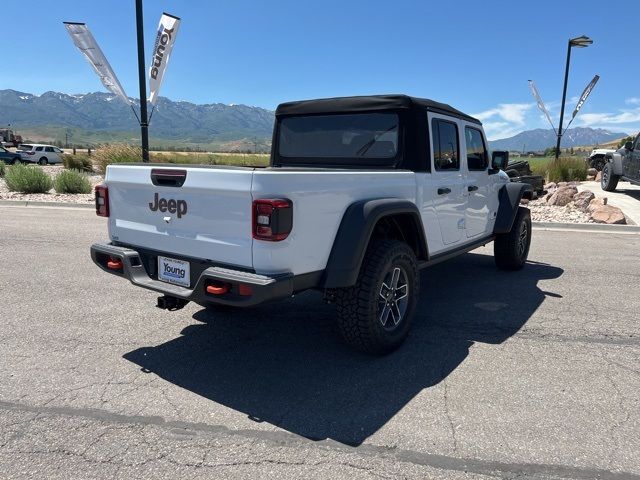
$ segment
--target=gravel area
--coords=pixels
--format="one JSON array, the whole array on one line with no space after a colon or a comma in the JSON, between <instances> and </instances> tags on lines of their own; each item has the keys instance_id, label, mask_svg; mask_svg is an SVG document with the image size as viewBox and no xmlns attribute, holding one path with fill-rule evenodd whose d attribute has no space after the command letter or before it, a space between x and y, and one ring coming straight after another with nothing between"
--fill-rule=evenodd
<instances>
[{"instance_id":1,"label":"gravel area","mask_svg":"<svg viewBox=\"0 0 640 480\"><path fill-rule=\"evenodd\" d=\"M27 201L40 202L63 202L73 204L92 204L94 201L94 194L58 194L53 189L45 194L25 194L17 192L11 192L7 187L5 180L0 178L0 199L5 200ZM48 166L40 167L53 178L65 168L60 165ZM103 181L103 177L98 174L90 174L89 177L92 186L99 184ZM10 169L11 165L6 168Z\"/></svg>"},{"instance_id":2,"label":"gravel area","mask_svg":"<svg viewBox=\"0 0 640 480\"><path fill-rule=\"evenodd\" d=\"M537 222L579 223L594 223L589 214L577 209L572 202L565 206L560 206L548 205L543 197L529 202L525 205L531 210L532 221Z\"/></svg>"}]
</instances>

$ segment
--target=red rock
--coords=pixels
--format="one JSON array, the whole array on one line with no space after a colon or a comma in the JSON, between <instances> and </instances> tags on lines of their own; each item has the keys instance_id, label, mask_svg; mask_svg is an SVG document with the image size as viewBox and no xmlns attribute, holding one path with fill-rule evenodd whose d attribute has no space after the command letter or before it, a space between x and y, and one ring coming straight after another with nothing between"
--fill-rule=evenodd
<instances>
[{"instance_id":1,"label":"red rock","mask_svg":"<svg viewBox=\"0 0 640 480\"><path fill-rule=\"evenodd\" d=\"M624 215L622 211L618 208L611 205L603 205L591 212L591 216L592 220L597 223L614 224L626 224L626 220Z\"/></svg>"}]
</instances>

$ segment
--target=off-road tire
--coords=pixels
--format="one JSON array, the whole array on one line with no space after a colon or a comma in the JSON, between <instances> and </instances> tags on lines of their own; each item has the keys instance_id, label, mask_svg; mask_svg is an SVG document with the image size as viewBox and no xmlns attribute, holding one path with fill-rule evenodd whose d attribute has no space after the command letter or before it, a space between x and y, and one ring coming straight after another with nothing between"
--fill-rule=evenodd
<instances>
[{"instance_id":1,"label":"off-road tire","mask_svg":"<svg viewBox=\"0 0 640 480\"><path fill-rule=\"evenodd\" d=\"M504 270L520 270L525 264L527 259L531 241L531 218L529 209L523 207L519 207L511 230L507 233L497 235L494 244L494 256L497 268Z\"/></svg>"},{"instance_id":2,"label":"off-road tire","mask_svg":"<svg viewBox=\"0 0 640 480\"><path fill-rule=\"evenodd\" d=\"M613 165L611 162L607 162L604 166L602 171L601 184L601 188L606 191L612 192L616 189L620 176L613 174Z\"/></svg>"},{"instance_id":3,"label":"off-road tire","mask_svg":"<svg viewBox=\"0 0 640 480\"><path fill-rule=\"evenodd\" d=\"M339 289L333 292L336 304L339 330L347 343L356 349L372 354L385 354L397 349L405 339L409 331L412 318L414 314L419 294L420 284L416 258L411 248L405 243L394 240L373 240L367 249L355 286ZM397 307L392 314L388 306L387 317L391 314L391 320L383 324L381 318L384 314L385 302L382 298L385 280L389 282L389 274L393 276L396 269L400 269L400 280L396 280L397 286L403 282L407 285L406 296L396 302L390 302ZM399 319L395 324L396 314L404 310ZM399 287L397 297L402 296L402 287ZM399 306L406 297L406 302ZM391 291L388 287L385 292Z\"/></svg>"},{"instance_id":4,"label":"off-road tire","mask_svg":"<svg viewBox=\"0 0 640 480\"><path fill-rule=\"evenodd\" d=\"M589 166L596 169L596 171L602 171L604 166L606 162L605 158L602 156L597 156L590 160L590 162Z\"/></svg>"}]
</instances>

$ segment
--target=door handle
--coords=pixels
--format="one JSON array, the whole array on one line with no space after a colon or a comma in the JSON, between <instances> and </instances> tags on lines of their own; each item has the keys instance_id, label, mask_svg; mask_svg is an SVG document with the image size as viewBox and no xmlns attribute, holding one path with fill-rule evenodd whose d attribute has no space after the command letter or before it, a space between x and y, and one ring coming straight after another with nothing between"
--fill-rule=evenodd
<instances>
[{"instance_id":1,"label":"door handle","mask_svg":"<svg viewBox=\"0 0 640 480\"><path fill-rule=\"evenodd\" d=\"M478 186L472 185L467 187L468 191L469 192L476 191L478 190Z\"/></svg>"},{"instance_id":2,"label":"door handle","mask_svg":"<svg viewBox=\"0 0 640 480\"><path fill-rule=\"evenodd\" d=\"M438 195L442 195L447 194L451 192L451 189L446 187L442 188L438 188L437 191Z\"/></svg>"}]
</instances>

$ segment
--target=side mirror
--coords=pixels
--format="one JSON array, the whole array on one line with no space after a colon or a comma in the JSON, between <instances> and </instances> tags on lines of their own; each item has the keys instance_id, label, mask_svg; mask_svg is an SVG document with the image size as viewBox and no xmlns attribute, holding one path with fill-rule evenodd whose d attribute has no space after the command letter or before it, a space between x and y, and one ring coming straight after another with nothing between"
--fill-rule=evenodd
<instances>
[{"instance_id":1,"label":"side mirror","mask_svg":"<svg viewBox=\"0 0 640 480\"><path fill-rule=\"evenodd\" d=\"M491 169L497 172L497 171L502 170L506 170L509 160L509 151L492 151L492 158Z\"/></svg>"},{"instance_id":2,"label":"side mirror","mask_svg":"<svg viewBox=\"0 0 640 480\"><path fill-rule=\"evenodd\" d=\"M629 141L628 141L624 144L624 148L627 150L632 150L633 148L633 142Z\"/></svg>"}]
</instances>

